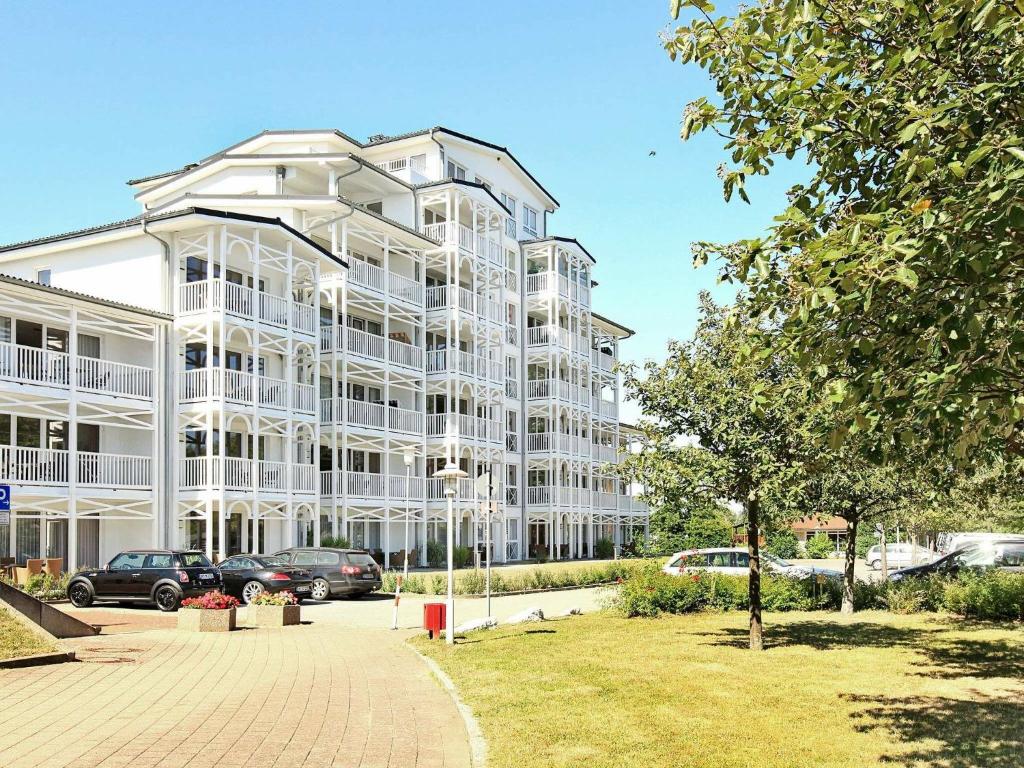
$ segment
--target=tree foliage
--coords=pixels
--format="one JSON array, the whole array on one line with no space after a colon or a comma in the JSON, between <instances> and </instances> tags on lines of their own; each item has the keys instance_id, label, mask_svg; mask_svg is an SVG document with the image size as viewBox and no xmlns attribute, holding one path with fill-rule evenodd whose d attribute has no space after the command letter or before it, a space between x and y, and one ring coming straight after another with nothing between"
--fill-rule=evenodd
<instances>
[{"instance_id":1,"label":"tree foliage","mask_svg":"<svg viewBox=\"0 0 1024 768\"><path fill-rule=\"evenodd\" d=\"M790 188L789 203L765 237L725 244L698 243L695 260L722 259L724 278L747 284L754 314L766 313L779 323L804 368L850 414L838 433L869 433L868 450L877 455L897 454L916 441L967 462L989 449L1002 454L1021 451L1024 398L1024 100L1024 0L766 0L719 19L707 0L674 1L672 11L688 6L696 15L663 41L672 58L704 67L718 88L717 103L701 98L687 106L681 131L684 138L710 129L724 137L730 162L720 170L725 196L746 199L745 180L770 173L780 158L806 158L810 179Z\"/></svg>"},{"instance_id":2,"label":"tree foliage","mask_svg":"<svg viewBox=\"0 0 1024 768\"><path fill-rule=\"evenodd\" d=\"M624 366L623 374L628 396L639 404L643 417L639 425L646 441L646 450L627 457L621 471L646 487L653 503L669 499L703 499L710 503L733 500L744 505L751 565L751 648L761 648L758 540L761 525L771 528L799 514L804 484L804 468L812 440L807 431L809 394L787 356L770 352L774 346L764 342L774 331L715 305L706 293L700 295L700 316L692 341L670 342L665 363L648 362L640 370L634 365Z\"/></svg>"}]
</instances>

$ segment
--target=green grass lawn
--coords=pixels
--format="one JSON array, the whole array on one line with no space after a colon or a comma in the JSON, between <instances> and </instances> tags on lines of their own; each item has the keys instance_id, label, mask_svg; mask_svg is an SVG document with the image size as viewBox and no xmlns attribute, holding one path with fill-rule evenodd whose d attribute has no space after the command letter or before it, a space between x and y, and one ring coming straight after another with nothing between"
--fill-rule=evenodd
<instances>
[{"instance_id":1,"label":"green grass lawn","mask_svg":"<svg viewBox=\"0 0 1024 768\"><path fill-rule=\"evenodd\" d=\"M0 659L5 659L41 653L55 650L53 646L27 628L4 608L0 608Z\"/></svg>"},{"instance_id":2,"label":"green grass lawn","mask_svg":"<svg viewBox=\"0 0 1024 768\"><path fill-rule=\"evenodd\" d=\"M489 746L489 766L613 766L617 768L699 766L719 768L888 765L1005 768L1020 766L1024 751L1024 626L968 624L940 615L895 616L872 611L847 622L826 612L767 615L767 651L757 654L746 651L746 615L737 613L626 619L610 614L596 614L471 634L451 648L419 637L412 642L439 662L479 719Z\"/></svg>"}]
</instances>

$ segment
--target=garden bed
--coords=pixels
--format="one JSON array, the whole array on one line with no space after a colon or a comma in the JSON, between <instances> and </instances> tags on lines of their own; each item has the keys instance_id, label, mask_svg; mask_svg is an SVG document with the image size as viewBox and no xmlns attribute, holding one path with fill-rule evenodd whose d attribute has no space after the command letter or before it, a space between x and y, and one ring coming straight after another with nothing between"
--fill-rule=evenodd
<instances>
[{"instance_id":1,"label":"garden bed","mask_svg":"<svg viewBox=\"0 0 1024 768\"><path fill-rule=\"evenodd\" d=\"M54 653L58 650L53 642L46 640L42 633L34 632L5 608L0 608L0 660L7 660L23 657Z\"/></svg>"}]
</instances>

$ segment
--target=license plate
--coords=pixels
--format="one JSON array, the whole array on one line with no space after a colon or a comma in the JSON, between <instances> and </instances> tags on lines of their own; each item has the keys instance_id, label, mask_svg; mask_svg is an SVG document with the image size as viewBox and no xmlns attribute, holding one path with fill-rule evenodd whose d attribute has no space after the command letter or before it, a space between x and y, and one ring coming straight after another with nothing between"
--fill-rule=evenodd
<instances>
[{"instance_id":1,"label":"license plate","mask_svg":"<svg viewBox=\"0 0 1024 768\"><path fill-rule=\"evenodd\" d=\"M306 592L310 591L310 586L297 586L294 591L297 592Z\"/></svg>"},{"instance_id":2,"label":"license plate","mask_svg":"<svg viewBox=\"0 0 1024 768\"><path fill-rule=\"evenodd\" d=\"M374 574L372 573L363 573L362 576L363 579L372 579L374 578Z\"/></svg>"},{"instance_id":3,"label":"license plate","mask_svg":"<svg viewBox=\"0 0 1024 768\"><path fill-rule=\"evenodd\" d=\"M214 575L212 574L206 573L202 573L198 575L201 580L210 580L214 579Z\"/></svg>"}]
</instances>

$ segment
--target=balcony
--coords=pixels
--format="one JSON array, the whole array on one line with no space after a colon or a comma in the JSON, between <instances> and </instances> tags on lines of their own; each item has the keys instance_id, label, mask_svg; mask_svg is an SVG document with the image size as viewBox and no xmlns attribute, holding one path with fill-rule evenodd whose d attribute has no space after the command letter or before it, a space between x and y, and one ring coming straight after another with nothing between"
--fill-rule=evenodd
<instances>
[{"instance_id":1,"label":"balcony","mask_svg":"<svg viewBox=\"0 0 1024 768\"><path fill-rule=\"evenodd\" d=\"M615 363L614 356L592 348L591 353L591 361L593 367L604 371L611 372Z\"/></svg>"},{"instance_id":2,"label":"balcony","mask_svg":"<svg viewBox=\"0 0 1024 768\"><path fill-rule=\"evenodd\" d=\"M342 402L346 403L344 423L352 425L404 433L423 434L423 415L418 411L405 408L351 399L345 400L341 398L326 398L320 400L320 424L335 424L342 423Z\"/></svg>"},{"instance_id":3,"label":"balcony","mask_svg":"<svg viewBox=\"0 0 1024 768\"><path fill-rule=\"evenodd\" d=\"M394 475L336 470L320 471L322 496L345 495L352 497L371 499L384 499L388 498L403 502L407 497L411 500L424 500L424 479L416 477L407 478L403 475ZM344 477L346 488L342 487L341 482Z\"/></svg>"},{"instance_id":4,"label":"balcony","mask_svg":"<svg viewBox=\"0 0 1024 768\"><path fill-rule=\"evenodd\" d=\"M337 351L375 360L417 369L421 369L423 364L423 352L421 348L393 339L387 338L349 327L330 325L320 327L320 347L322 354Z\"/></svg>"},{"instance_id":5,"label":"balcony","mask_svg":"<svg viewBox=\"0 0 1024 768\"><path fill-rule=\"evenodd\" d=\"M458 481L456 497L456 501L474 501L477 497L473 479L465 478ZM443 481L435 478L428 478L426 481L426 498L430 501L442 501L446 500Z\"/></svg>"},{"instance_id":6,"label":"balcony","mask_svg":"<svg viewBox=\"0 0 1024 768\"><path fill-rule=\"evenodd\" d=\"M425 305L427 310L449 310L457 308L462 312L473 314L481 318L498 323L503 322L504 318L501 305L496 301L477 294L467 288L460 286L443 286L432 286L427 288Z\"/></svg>"},{"instance_id":7,"label":"balcony","mask_svg":"<svg viewBox=\"0 0 1024 768\"><path fill-rule=\"evenodd\" d=\"M617 418L617 414L618 410L617 405L614 401L607 401L603 399L596 401L594 411L604 418L613 419Z\"/></svg>"},{"instance_id":8,"label":"balcony","mask_svg":"<svg viewBox=\"0 0 1024 768\"><path fill-rule=\"evenodd\" d=\"M428 414L427 419L427 437L457 437L461 439L495 441L502 440L501 423L466 414L443 414Z\"/></svg>"},{"instance_id":9,"label":"balcony","mask_svg":"<svg viewBox=\"0 0 1024 768\"><path fill-rule=\"evenodd\" d=\"M152 485L151 475L152 461L150 457L103 453L77 452L75 481L78 486L124 489L150 490ZM70 452L65 450L32 448L12 446L0 446L0 475L5 483L23 485L64 486L69 485Z\"/></svg>"},{"instance_id":10,"label":"balcony","mask_svg":"<svg viewBox=\"0 0 1024 768\"><path fill-rule=\"evenodd\" d=\"M590 508L592 500L592 494L589 488L558 486L535 486L527 488L527 505L551 505L570 506L580 508Z\"/></svg>"},{"instance_id":11,"label":"balcony","mask_svg":"<svg viewBox=\"0 0 1024 768\"><path fill-rule=\"evenodd\" d=\"M182 315L197 314L212 310L248 320L257 320L264 324L284 329L290 327L297 332L310 335L315 334L318 319L316 307L297 303L283 297L273 295L218 278L191 282L179 285L178 300L178 312Z\"/></svg>"},{"instance_id":12,"label":"balcony","mask_svg":"<svg viewBox=\"0 0 1024 768\"><path fill-rule=\"evenodd\" d=\"M590 443L587 438L555 432L544 432L540 433L527 433L527 452L557 452L574 454L586 456L590 456Z\"/></svg>"},{"instance_id":13,"label":"balcony","mask_svg":"<svg viewBox=\"0 0 1024 768\"><path fill-rule=\"evenodd\" d=\"M213 399L223 399L227 402L248 406L255 404L264 409L288 410L311 414L315 413L315 390L313 385L295 383L289 384L286 380L260 376L246 372L220 368L207 369L203 368L184 371L179 374L178 400L181 404Z\"/></svg>"},{"instance_id":14,"label":"balcony","mask_svg":"<svg viewBox=\"0 0 1024 768\"><path fill-rule=\"evenodd\" d=\"M80 356L73 360L71 354L4 342L0 346L0 379L19 384L28 384L69 389L73 380L78 390L97 394L144 399L153 399L153 373L152 368Z\"/></svg>"},{"instance_id":15,"label":"balcony","mask_svg":"<svg viewBox=\"0 0 1024 768\"><path fill-rule=\"evenodd\" d=\"M383 294L387 292L390 296L419 306L423 304L424 290L423 285L407 277L371 264L356 258L349 258L348 280L351 284Z\"/></svg>"},{"instance_id":16,"label":"balcony","mask_svg":"<svg viewBox=\"0 0 1024 768\"><path fill-rule=\"evenodd\" d=\"M496 382L500 382L505 380L504 368L501 362L492 360L469 352L458 350L431 350L426 353L426 370L427 374L438 373L454 373L457 365L458 372L465 376L471 376Z\"/></svg>"},{"instance_id":17,"label":"balcony","mask_svg":"<svg viewBox=\"0 0 1024 768\"><path fill-rule=\"evenodd\" d=\"M457 222L443 222L425 225L422 230L425 235L446 244L456 244L462 249L474 254L479 258L485 258L499 266L505 266L504 250L501 245L493 239L487 238L483 233L474 233L470 227Z\"/></svg>"},{"instance_id":18,"label":"balcony","mask_svg":"<svg viewBox=\"0 0 1024 768\"><path fill-rule=\"evenodd\" d=\"M527 275L527 296L540 296L557 291L558 295L564 298L573 300L583 304L590 305L590 288L577 280L573 280L566 276L555 272L547 271L533 272Z\"/></svg>"},{"instance_id":19,"label":"balcony","mask_svg":"<svg viewBox=\"0 0 1024 768\"><path fill-rule=\"evenodd\" d=\"M617 462L618 455L616 447L608 445L593 444L592 449L592 458L596 459L603 462Z\"/></svg>"},{"instance_id":20,"label":"balcony","mask_svg":"<svg viewBox=\"0 0 1024 768\"><path fill-rule=\"evenodd\" d=\"M192 457L179 460L179 490L202 490L209 487L235 491L245 491L275 493L286 493L290 490L299 493L316 493L316 466L311 464L289 464L285 462L214 456L216 457Z\"/></svg>"}]
</instances>

